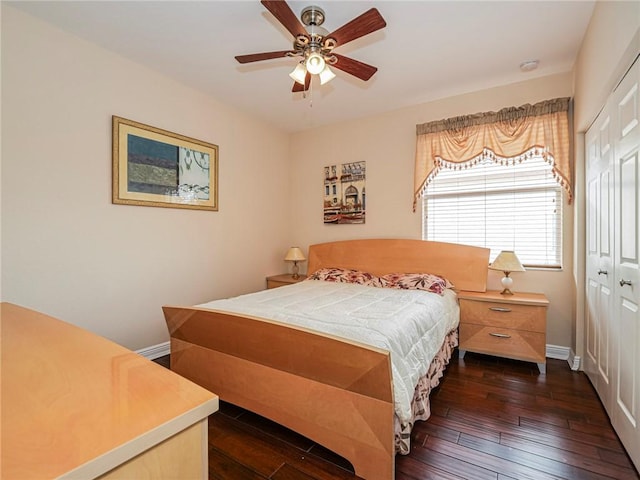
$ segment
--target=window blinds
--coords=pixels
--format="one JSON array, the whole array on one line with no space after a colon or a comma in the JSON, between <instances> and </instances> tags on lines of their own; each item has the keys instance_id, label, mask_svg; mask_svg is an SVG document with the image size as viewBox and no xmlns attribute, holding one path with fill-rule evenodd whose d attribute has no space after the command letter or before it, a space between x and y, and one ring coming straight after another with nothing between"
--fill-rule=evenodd
<instances>
[{"instance_id":1,"label":"window blinds","mask_svg":"<svg viewBox=\"0 0 640 480\"><path fill-rule=\"evenodd\" d=\"M491 261L503 250L514 250L525 267L541 267L560 268L562 255L562 188L555 179L551 166L540 155L512 165L502 165L488 158L483 158L476 164L467 168L458 164L454 168L442 168L427 188L423 197L423 239L480 246L491 249Z\"/></svg>"}]
</instances>

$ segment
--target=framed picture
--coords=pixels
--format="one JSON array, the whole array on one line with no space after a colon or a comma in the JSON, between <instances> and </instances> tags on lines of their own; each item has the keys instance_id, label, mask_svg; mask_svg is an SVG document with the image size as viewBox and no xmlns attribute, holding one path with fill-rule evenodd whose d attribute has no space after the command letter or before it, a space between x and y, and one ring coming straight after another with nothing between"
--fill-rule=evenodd
<instances>
[{"instance_id":1,"label":"framed picture","mask_svg":"<svg viewBox=\"0 0 640 480\"><path fill-rule=\"evenodd\" d=\"M207 210L218 211L218 146L205 142L119 117L113 115L112 124L113 133L112 142L113 173L112 202L118 204Z\"/></svg>"},{"instance_id":2,"label":"framed picture","mask_svg":"<svg viewBox=\"0 0 640 480\"><path fill-rule=\"evenodd\" d=\"M360 161L335 165L329 165L324 168L324 224L364 224L366 216L366 161Z\"/></svg>"}]
</instances>

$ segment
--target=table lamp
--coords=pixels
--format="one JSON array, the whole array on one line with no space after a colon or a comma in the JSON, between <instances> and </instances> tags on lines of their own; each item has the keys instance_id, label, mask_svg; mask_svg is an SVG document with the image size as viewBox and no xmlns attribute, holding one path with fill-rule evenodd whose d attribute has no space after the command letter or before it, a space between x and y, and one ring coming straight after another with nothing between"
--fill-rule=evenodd
<instances>
[{"instance_id":1,"label":"table lamp","mask_svg":"<svg viewBox=\"0 0 640 480\"><path fill-rule=\"evenodd\" d=\"M297 247L291 247L288 251L284 259L286 261L293 262L293 270L292 279L298 279L299 277L298 271L298 267L297 263L306 260L306 259L301 249Z\"/></svg>"},{"instance_id":2,"label":"table lamp","mask_svg":"<svg viewBox=\"0 0 640 480\"><path fill-rule=\"evenodd\" d=\"M501 280L504 290L500 293L503 295L513 295L513 293L510 289L513 284L513 279L508 275L512 272L526 271L513 251L501 251L500 253L489 267L490 269L503 271L505 276Z\"/></svg>"}]
</instances>

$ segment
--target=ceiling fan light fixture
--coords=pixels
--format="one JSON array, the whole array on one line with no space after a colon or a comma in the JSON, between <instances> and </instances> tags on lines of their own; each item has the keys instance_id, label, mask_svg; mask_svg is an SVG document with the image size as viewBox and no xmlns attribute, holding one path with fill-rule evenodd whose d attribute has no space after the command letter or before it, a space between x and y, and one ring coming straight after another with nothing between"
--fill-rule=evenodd
<instances>
[{"instance_id":1,"label":"ceiling fan light fixture","mask_svg":"<svg viewBox=\"0 0 640 480\"><path fill-rule=\"evenodd\" d=\"M320 74L324 70L325 66L325 61L321 54L316 52L312 52L306 59L306 67L307 71L311 74Z\"/></svg>"},{"instance_id":2,"label":"ceiling fan light fixture","mask_svg":"<svg viewBox=\"0 0 640 480\"><path fill-rule=\"evenodd\" d=\"M307 71L304 62L299 62L295 68L289 75L294 81L300 84L304 85Z\"/></svg>"},{"instance_id":3,"label":"ceiling fan light fixture","mask_svg":"<svg viewBox=\"0 0 640 480\"><path fill-rule=\"evenodd\" d=\"M320 78L320 84L323 85L327 83L332 80L336 76L334 72L330 69L328 65L326 65L324 69L320 72L319 76Z\"/></svg>"},{"instance_id":4,"label":"ceiling fan light fixture","mask_svg":"<svg viewBox=\"0 0 640 480\"><path fill-rule=\"evenodd\" d=\"M289 75L294 81L292 92L307 91L311 86L313 75L319 75L321 84L331 81L336 76L327 65L335 66L344 72L367 82L378 68L348 57L333 53L334 48L339 47L384 28L387 24L377 8L370 8L340 27L329 32L322 26L325 19L325 13L321 8L312 5L303 10L299 20L289 4L289 0L261 0L262 4L270 13L293 37L293 43L288 50L266 52L236 56L235 59L242 64L286 57L296 57L300 62Z\"/></svg>"}]
</instances>

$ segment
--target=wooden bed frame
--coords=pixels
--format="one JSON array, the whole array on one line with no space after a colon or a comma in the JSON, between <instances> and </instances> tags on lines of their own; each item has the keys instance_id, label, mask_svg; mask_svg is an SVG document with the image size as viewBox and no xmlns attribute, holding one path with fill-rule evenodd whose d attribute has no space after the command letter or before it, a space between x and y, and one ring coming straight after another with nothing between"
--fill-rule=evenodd
<instances>
[{"instance_id":1,"label":"wooden bed frame","mask_svg":"<svg viewBox=\"0 0 640 480\"><path fill-rule=\"evenodd\" d=\"M368 479L394 479L394 407L390 357L387 351L316 332L263 319L198 308L164 306L163 310L171 338L171 369L215 393L223 400L260 414L313 440L349 460L358 476ZM489 258L489 249L447 243L394 239L372 239L333 242L309 246L308 273L324 267L337 267L357 269L380 275L391 273L433 273L448 278L458 290L485 291Z\"/></svg>"}]
</instances>

